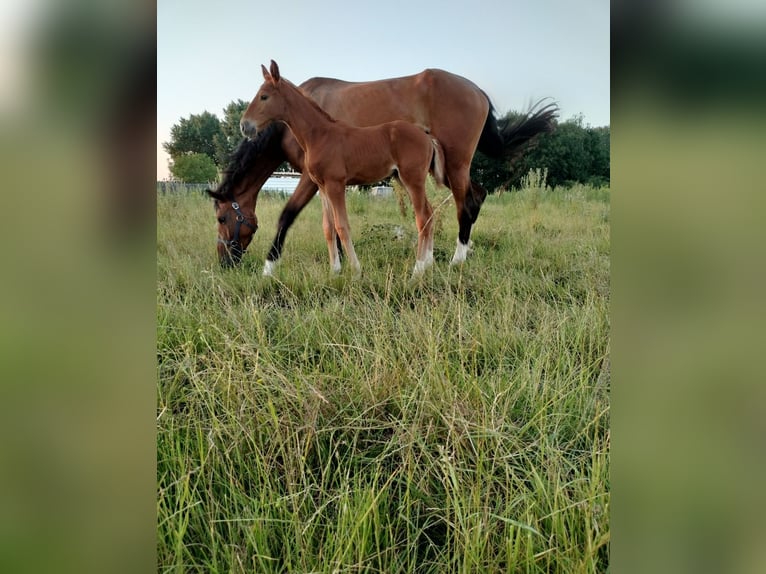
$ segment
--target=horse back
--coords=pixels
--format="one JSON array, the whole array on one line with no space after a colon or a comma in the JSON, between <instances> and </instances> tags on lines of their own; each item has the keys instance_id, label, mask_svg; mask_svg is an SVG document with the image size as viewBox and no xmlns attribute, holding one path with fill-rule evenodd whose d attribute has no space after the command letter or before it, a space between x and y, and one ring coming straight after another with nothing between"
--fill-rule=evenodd
<instances>
[{"instance_id":1,"label":"horse back","mask_svg":"<svg viewBox=\"0 0 766 574\"><path fill-rule=\"evenodd\" d=\"M417 74L389 79L366 82L349 82L328 78L313 78L300 85L301 90L335 118L356 126L373 126L397 120L402 120L423 126L447 148L466 149L470 160L483 128L489 109L489 102L485 94L470 80L440 69L427 69Z\"/></svg>"}]
</instances>

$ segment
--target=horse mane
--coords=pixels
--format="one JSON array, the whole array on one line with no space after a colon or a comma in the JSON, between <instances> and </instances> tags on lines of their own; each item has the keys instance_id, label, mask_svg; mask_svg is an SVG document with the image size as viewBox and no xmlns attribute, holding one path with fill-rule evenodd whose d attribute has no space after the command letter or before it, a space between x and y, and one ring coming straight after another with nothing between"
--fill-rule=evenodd
<instances>
[{"instance_id":1,"label":"horse mane","mask_svg":"<svg viewBox=\"0 0 766 574\"><path fill-rule=\"evenodd\" d=\"M222 173L222 180L215 193L231 201L235 200L235 193L246 179L252 176L252 170L258 158L272 146L278 145L281 139L276 132L281 130L276 123L271 123L263 130L257 133L254 139L243 138L229 157L227 166Z\"/></svg>"}]
</instances>

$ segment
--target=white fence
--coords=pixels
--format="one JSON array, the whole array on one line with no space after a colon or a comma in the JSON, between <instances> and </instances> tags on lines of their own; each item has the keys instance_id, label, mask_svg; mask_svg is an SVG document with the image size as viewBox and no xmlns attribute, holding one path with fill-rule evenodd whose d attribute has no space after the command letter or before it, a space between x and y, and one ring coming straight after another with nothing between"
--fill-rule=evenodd
<instances>
[{"instance_id":1,"label":"white fence","mask_svg":"<svg viewBox=\"0 0 766 574\"><path fill-rule=\"evenodd\" d=\"M290 195L295 191L301 174L286 172L276 172L263 184L262 191ZM185 183L169 181L157 181L157 189L160 193L191 191L198 191L203 193L207 189L216 189L217 183Z\"/></svg>"},{"instance_id":2,"label":"white fence","mask_svg":"<svg viewBox=\"0 0 766 574\"><path fill-rule=\"evenodd\" d=\"M288 196L293 194L298 184L301 174L289 172L275 172L272 176L267 179L261 189L265 192L275 193ZM191 191L198 191L202 193L207 189L214 189L218 186L215 182L209 183L185 183L169 181L157 181L157 190L162 193L167 193ZM393 188L386 185L379 185L370 188L369 193L371 197L388 197L393 195ZM349 189L358 189L358 186L353 186Z\"/></svg>"}]
</instances>

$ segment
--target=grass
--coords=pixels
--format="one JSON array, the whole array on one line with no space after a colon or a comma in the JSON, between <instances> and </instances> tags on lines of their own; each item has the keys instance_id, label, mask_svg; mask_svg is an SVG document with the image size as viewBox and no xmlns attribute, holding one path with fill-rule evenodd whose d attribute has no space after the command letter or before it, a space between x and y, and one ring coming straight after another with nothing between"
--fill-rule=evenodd
<instances>
[{"instance_id":1,"label":"grass","mask_svg":"<svg viewBox=\"0 0 766 574\"><path fill-rule=\"evenodd\" d=\"M275 277L267 281L259 274L283 200L262 196L257 207L261 229L238 270L221 270L215 257L215 228L211 202L197 193L158 194L158 379L157 452L158 570L162 572L438 573L453 572L605 572L609 557L609 191L584 188L551 191L538 188L488 197L473 233L474 251L462 267L449 268L457 231L452 201L439 207L434 265L419 282L410 283L415 236L411 207L403 218L395 198L375 199L349 194L350 225L364 273L356 280L348 268L332 277L322 232L319 201L313 201L292 227ZM430 191L435 207L448 191ZM404 229L404 239L394 237L397 225Z\"/></svg>"}]
</instances>

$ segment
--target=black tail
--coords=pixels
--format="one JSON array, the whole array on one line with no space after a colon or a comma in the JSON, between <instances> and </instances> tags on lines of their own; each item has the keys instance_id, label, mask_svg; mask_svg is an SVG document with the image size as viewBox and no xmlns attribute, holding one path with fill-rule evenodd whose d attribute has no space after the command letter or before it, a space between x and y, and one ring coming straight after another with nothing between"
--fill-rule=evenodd
<instances>
[{"instance_id":1,"label":"black tail","mask_svg":"<svg viewBox=\"0 0 766 574\"><path fill-rule=\"evenodd\" d=\"M497 159L504 158L513 161L527 149L534 145L539 135L554 131L559 110L555 101L543 106L544 99L535 103L525 115L513 121L509 121L502 119L498 122L494 115L494 110L491 102L489 111L478 145L477 149L489 157Z\"/></svg>"}]
</instances>

